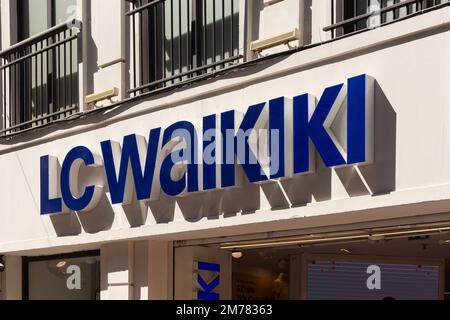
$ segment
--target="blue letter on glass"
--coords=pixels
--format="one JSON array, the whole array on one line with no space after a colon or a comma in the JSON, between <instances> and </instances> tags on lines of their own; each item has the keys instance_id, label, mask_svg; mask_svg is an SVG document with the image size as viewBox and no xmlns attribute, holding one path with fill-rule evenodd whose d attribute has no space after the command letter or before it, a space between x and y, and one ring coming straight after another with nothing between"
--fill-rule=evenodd
<instances>
[{"instance_id":1,"label":"blue letter on glass","mask_svg":"<svg viewBox=\"0 0 450 320\"><path fill-rule=\"evenodd\" d=\"M213 292L220 284L220 275L217 275L212 281L208 283L198 274L197 280L199 284L203 291L199 291L197 294L197 298L200 300L215 301L220 300L220 295ZM220 273L220 265L218 264L199 262L198 265L198 271L207 271L215 273Z\"/></svg>"}]
</instances>

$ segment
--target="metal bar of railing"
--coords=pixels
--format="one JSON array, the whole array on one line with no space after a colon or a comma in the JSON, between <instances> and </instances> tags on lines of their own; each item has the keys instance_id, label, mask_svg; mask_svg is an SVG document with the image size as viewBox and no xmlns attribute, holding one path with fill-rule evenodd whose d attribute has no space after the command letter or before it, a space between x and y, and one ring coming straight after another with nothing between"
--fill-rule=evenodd
<instances>
[{"instance_id":1,"label":"metal bar of railing","mask_svg":"<svg viewBox=\"0 0 450 320\"><path fill-rule=\"evenodd\" d=\"M74 35L66 39L56 42L53 44L47 47L43 47L40 49L34 52L12 61L4 65L0 66L0 70L3 69L10 67L11 65L18 64L30 58L41 54L59 46L66 43L70 41L72 41L78 38L78 35Z\"/></svg>"},{"instance_id":2,"label":"metal bar of railing","mask_svg":"<svg viewBox=\"0 0 450 320\"><path fill-rule=\"evenodd\" d=\"M143 72L144 66L144 62L143 58L144 56L143 39L143 35L142 37L143 31L143 11L139 11L137 14L138 15L139 27L139 36L140 34L139 41L139 50L140 56L139 63L140 71L141 71L139 75L139 82L141 85L144 81Z\"/></svg>"},{"instance_id":3,"label":"metal bar of railing","mask_svg":"<svg viewBox=\"0 0 450 320\"><path fill-rule=\"evenodd\" d=\"M40 41L58 33L64 30L71 28L70 25L74 25L81 24L81 22L75 19L73 19L55 26L27 39L16 44L11 46L3 51L0 52L0 57L4 57L4 56L17 51L32 44L32 43L36 43ZM164 0L159 0L162 1Z\"/></svg>"},{"instance_id":4,"label":"metal bar of railing","mask_svg":"<svg viewBox=\"0 0 450 320\"><path fill-rule=\"evenodd\" d=\"M67 100L67 58L67 45L65 42L63 45L63 50L64 58L62 62L63 64L63 69L62 71L64 72L63 81L64 90L61 91L63 95L64 106L67 106L68 101Z\"/></svg>"},{"instance_id":5,"label":"metal bar of railing","mask_svg":"<svg viewBox=\"0 0 450 320\"><path fill-rule=\"evenodd\" d=\"M128 16L134 15L137 13L143 11L152 7L156 5L165 1L166 0L154 0L156 1L152 1L147 4L139 6L139 7L129 11L124 15Z\"/></svg>"},{"instance_id":6,"label":"metal bar of railing","mask_svg":"<svg viewBox=\"0 0 450 320\"><path fill-rule=\"evenodd\" d=\"M70 50L69 48L70 56L69 58L70 68L69 72L70 76L70 82L69 86L70 90L70 107L73 107L73 48L72 41L69 42L70 46ZM70 30L70 34L72 37L72 30Z\"/></svg>"},{"instance_id":7,"label":"metal bar of railing","mask_svg":"<svg viewBox=\"0 0 450 320\"><path fill-rule=\"evenodd\" d=\"M206 0L203 0L203 39L204 53L201 65L206 65L208 60L208 49L207 51L209 40L208 42L207 21L207 4Z\"/></svg>"},{"instance_id":8,"label":"metal bar of railing","mask_svg":"<svg viewBox=\"0 0 450 320\"><path fill-rule=\"evenodd\" d=\"M231 2L231 11L230 15L231 21L231 33L230 37L231 45L231 51L232 49L231 55L233 55L235 54L234 49L234 14L234 0L230 0Z\"/></svg>"},{"instance_id":9,"label":"metal bar of railing","mask_svg":"<svg viewBox=\"0 0 450 320\"><path fill-rule=\"evenodd\" d=\"M67 108L63 110L43 116L40 117L29 121L24 122L20 124L6 128L7 129L0 130L0 135L17 130L18 129L31 125L41 121L50 119L65 113L78 110L78 107L74 107L70 108Z\"/></svg>"},{"instance_id":10,"label":"metal bar of railing","mask_svg":"<svg viewBox=\"0 0 450 320\"><path fill-rule=\"evenodd\" d=\"M165 78L167 74L166 57L166 31L165 27L166 23L166 8L165 3L166 5L165 1L162 6L162 15L161 13L162 19L161 29L162 37L162 59L163 63L162 64L163 70L162 75L163 73L163 78Z\"/></svg>"},{"instance_id":11,"label":"metal bar of railing","mask_svg":"<svg viewBox=\"0 0 450 320\"><path fill-rule=\"evenodd\" d=\"M34 78L35 82L34 83L34 87L35 97L34 101L38 101L38 92L37 88L38 80L38 56L35 56L34 63L34 73L35 71ZM38 45L37 42L34 46L35 50L38 50ZM39 107L40 106L36 106L36 109L38 109ZM38 111L36 110L36 117ZM32 74L31 75L32 77Z\"/></svg>"},{"instance_id":12,"label":"metal bar of railing","mask_svg":"<svg viewBox=\"0 0 450 320\"><path fill-rule=\"evenodd\" d=\"M328 31L335 30L335 29L361 21L371 17L372 16L376 14L374 12L371 12L361 15L348 19L345 20L323 28L323 31Z\"/></svg>"},{"instance_id":13,"label":"metal bar of railing","mask_svg":"<svg viewBox=\"0 0 450 320\"><path fill-rule=\"evenodd\" d=\"M2 83L3 102L2 109L5 110L6 110L7 102L7 97L6 93L7 89L7 83L6 85L7 79L7 77L6 70L1 69L0 72L3 76ZM6 128L7 126L7 116L4 111L3 115L3 128ZM2 58L1 60L0 58L0 64L1 62Z\"/></svg>"},{"instance_id":14,"label":"metal bar of railing","mask_svg":"<svg viewBox=\"0 0 450 320\"><path fill-rule=\"evenodd\" d=\"M190 30L191 24L191 17L190 13L191 7L191 0L187 0L187 9L186 7L187 13L186 28L187 32L186 49L186 60L187 70L192 69L192 58L191 37L191 28Z\"/></svg>"},{"instance_id":15,"label":"metal bar of railing","mask_svg":"<svg viewBox=\"0 0 450 320\"><path fill-rule=\"evenodd\" d=\"M221 43L221 58L222 60L225 59L225 47L224 43L225 35L225 4L224 0L221 1L222 9L222 18L221 22L222 30L221 28L222 33L221 38L222 36Z\"/></svg>"},{"instance_id":16,"label":"metal bar of railing","mask_svg":"<svg viewBox=\"0 0 450 320\"><path fill-rule=\"evenodd\" d=\"M216 5L216 1L213 1L212 4L212 27L213 25L212 32L212 60L214 64L216 61ZM215 67L213 67L213 70L215 70Z\"/></svg>"},{"instance_id":17,"label":"metal bar of railing","mask_svg":"<svg viewBox=\"0 0 450 320\"><path fill-rule=\"evenodd\" d=\"M218 62L200 67L169 77L155 81L151 83L149 83L140 87L128 90L128 93L132 93L137 91L141 91L158 85L162 83L168 82L173 80L187 76L201 71L204 71L205 69L220 65L220 64L224 64L242 59L243 57L242 55L238 55L230 58L228 58Z\"/></svg>"},{"instance_id":18,"label":"metal bar of railing","mask_svg":"<svg viewBox=\"0 0 450 320\"><path fill-rule=\"evenodd\" d=\"M149 50L153 50L157 47L158 37L158 30L159 32L158 23L158 17L157 12L158 14L158 9L157 7L153 9L153 13L152 17L153 21L153 27L152 40L155 42L152 44L149 43ZM157 52L153 52L153 68L152 79L157 79L158 77L158 57L156 53ZM149 26L150 24L150 18L149 20ZM149 65L149 69L150 71L150 67Z\"/></svg>"},{"instance_id":19,"label":"metal bar of railing","mask_svg":"<svg viewBox=\"0 0 450 320\"><path fill-rule=\"evenodd\" d=\"M137 65L136 58L137 60L136 49L136 35L134 32L136 29L136 18L134 14L131 19L132 19L132 28L133 32L132 37L132 47L133 53L132 51L133 63L133 83L135 88L137 85L137 75L136 73L137 69Z\"/></svg>"}]
</instances>

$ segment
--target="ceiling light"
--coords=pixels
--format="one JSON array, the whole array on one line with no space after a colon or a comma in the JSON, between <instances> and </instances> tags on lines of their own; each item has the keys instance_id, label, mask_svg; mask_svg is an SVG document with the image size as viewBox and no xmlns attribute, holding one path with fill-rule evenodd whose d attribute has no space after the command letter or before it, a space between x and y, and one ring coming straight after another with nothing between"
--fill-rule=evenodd
<instances>
[{"instance_id":1,"label":"ceiling light","mask_svg":"<svg viewBox=\"0 0 450 320\"><path fill-rule=\"evenodd\" d=\"M276 237L265 239L252 240L237 242L228 242L220 244L220 248L224 250L237 250L289 246L294 245L303 248L310 246L334 244L358 241L368 241L371 243L376 243L380 241L388 241L397 238L426 235L450 233L450 229L449 222L438 224L427 224L411 226L403 226L374 229L370 231L366 230L357 230L345 232L340 232L325 234L314 234L283 237Z\"/></svg>"},{"instance_id":2,"label":"ceiling light","mask_svg":"<svg viewBox=\"0 0 450 320\"><path fill-rule=\"evenodd\" d=\"M380 236L378 236L370 235L369 238L371 241L379 241L384 240L385 237L383 236L378 235Z\"/></svg>"},{"instance_id":3,"label":"ceiling light","mask_svg":"<svg viewBox=\"0 0 450 320\"><path fill-rule=\"evenodd\" d=\"M265 241L252 241L240 243L233 244L231 243L223 245L219 248L227 250L232 249L257 248L270 247L276 246L295 245L309 245L321 243L333 242L353 240L358 240L367 239L369 235L359 235L357 236L345 236L341 237L321 238L314 239L282 240L284 239Z\"/></svg>"},{"instance_id":4,"label":"ceiling light","mask_svg":"<svg viewBox=\"0 0 450 320\"><path fill-rule=\"evenodd\" d=\"M450 231L450 227L443 227L439 228L434 228L426 229L412 230L396 232L391 232L376 234L372 235L372 237L380 237L397 236L416 235L423 234L447 232Z\"/></svg>"},{"instance_id":5,"label":"ceiling light","mask_svg":"<svg viewBox=\"0 0 450 320\"><path fill-rule=\"evenodd\" d=\"M57 263L56 266L59 270L60 269L66 266L67 262L65 261L61 261Z\"/></svg>"},{"instance_id":6,"label":"ceiling light","mask_svg":"<svg viewBox=\"0 0 450 320\"><path fill-rule=\"evenodd\" d=\"M235 259L241 259L243 255L242 251L233 251L232 253L232 257Z\"/></svg>"}]
</instances>

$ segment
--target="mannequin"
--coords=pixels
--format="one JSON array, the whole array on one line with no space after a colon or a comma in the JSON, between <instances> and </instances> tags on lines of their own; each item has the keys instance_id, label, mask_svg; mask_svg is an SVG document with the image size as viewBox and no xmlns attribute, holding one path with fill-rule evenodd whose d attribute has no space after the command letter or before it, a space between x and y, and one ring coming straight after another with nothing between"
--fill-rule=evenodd
<instances>
[{"instance_id":1,"label":"mannequin","mask_svg":"<svg viewBox=\"0 0 450 320\"><path fill-rule=\"evenodd\" d=\"M288 300L289 298L288 278L287 274L283 273L280 273L278 277L273 281L272 291L273 299L276 300Z\"/></svg>"}]
</instances>

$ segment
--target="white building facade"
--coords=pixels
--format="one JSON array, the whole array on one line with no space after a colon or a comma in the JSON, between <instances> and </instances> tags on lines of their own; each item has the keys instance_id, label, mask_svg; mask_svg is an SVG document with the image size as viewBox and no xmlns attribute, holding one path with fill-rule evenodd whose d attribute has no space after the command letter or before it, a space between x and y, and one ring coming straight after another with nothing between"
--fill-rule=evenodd
<instances>
[{"instance_id":1,"label":"white building facade","mask_svg":"<svg viewBox=\"0 0 450 320\"><path fill-rule=\"evenodd\" d=\"M450 246L450 119L450 1L230 0L107 0L0 0L0 107L1 111L0 162L3 173L0 183L0 257L6 268L0 274L0 299L124 299L128 300L189 299L445 299L449 290ZM265 134L243 138L244 155L256 155L258 161L249 165L238 155L239 137L207 137L206 128L215 132L279 128L275 150ZM205 155L213 145L212 162L205 162ZM179 128L191 134L191 140L176 132ZM232 163L221 163L227 151ZM170 156L178 151L179 161ZM279 164L273 168L275 153Z\"/></svg>"}]
</instances>

